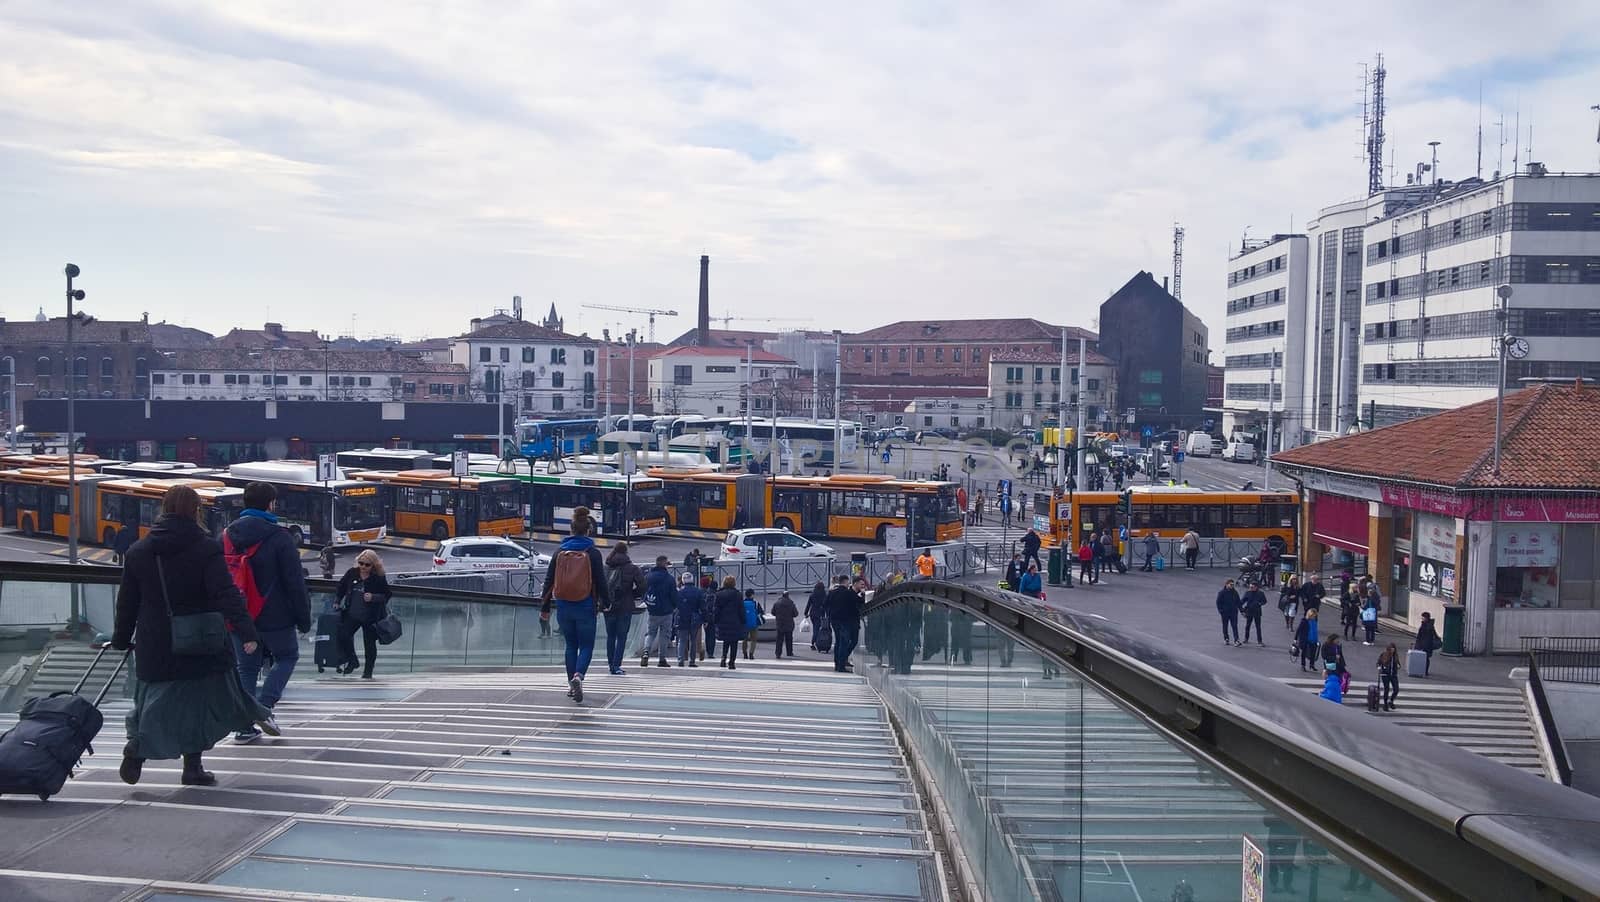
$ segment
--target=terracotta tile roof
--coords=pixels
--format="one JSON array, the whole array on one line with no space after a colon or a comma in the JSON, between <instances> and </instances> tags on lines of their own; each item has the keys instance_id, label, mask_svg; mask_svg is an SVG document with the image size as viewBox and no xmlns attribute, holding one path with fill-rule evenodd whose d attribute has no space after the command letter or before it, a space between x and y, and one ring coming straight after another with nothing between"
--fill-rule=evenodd
<instances>
[{"instance_id":1,"label":"terracotta tile roof","mask_svg":"<svg viewBox=\"0 0 1600 902\"><path fill-rule=\"evenodd\" d=\"M96 320L85 325L80 323L74 327L74 341L86 344L102 344L127 342L147 345L151 340L149 325L141 321L108 321ZM64 343L66 339L66 317L58 317L43 321L0 321L0 340L8 344L39 343Z\"/></svg>"},{"instance_id":2,"label":"terracotta tile roof","mask_svg":"<svg viewBox=\"0 0 1600 902\"><path fill-rule=\"evenodd\" d=\"M1018 350L1006 350L992 353L990 357L990 363L1060 364L1061 358L1058 353L1041 353L1036 351ZM1093 365L1112 365L1114 361L1099 352L1091 350L1088 354L1088 364ZM1077 347L1069 342L1068 364L1078 363Z\"/></svg>"},{"instance_id":3,"label":"terracotta tile roof","mask_svg":"<svg viewBox=\"0 0 1600 902\"><path fill-rule=\"evenodd\" d=\"M576 336L527 321L514 320L483 327L473 332L458 337L458 340L520 340L598 344L594 339Z\"/></svg>"},{"instance_id":4,"label":"terracotta tile roof","mask_svg":"<svg viewBox=\"0 0 1600 902\"><path fill-rule=\"evenodd\" d=\"M285 349L268 352L255 352L245 348L213 348L168 352L164 362L155 363L152 368L158 371L192 371L277 372L282 373L327 371L342 373L434 373L442 375L463 375L466 369L459 364L434 362L416 355L389 351L372 351Z\"/></svg>"},{"instance_id":5,"label":"terracotta tile roof","mask_svg":"<svg viewBox=\"0 0 1600 902\"><path fill-rule=\"evenodd\" d=\"M997 318L993 319L971 319L912 321L900 321L844 337L844 342L855 344L864 343L933 341L946 343L1040 341L1059 342L1063 327L1048 324L1033 318ZM1076 327L1066 327L1069 341L1081 338L1098 342L1098 334Z\"/></svg>"},{"instance_id":6,"label":"terracotta tile roof","mask_svg":"<svg viewBox=\"0 0 1600 902\"><path fill-rule=\"evenodd\" d=\"M778 333L771 332L744 330L709 329L709 347L736 347L741 349L748 343L752 342L758 345L764 342L778 338ZM695 344L699 330L692 328L668 343L673 346L686 346Z\"/></svg>"},{"instance_id":7,"label":"terracotta tile roof","mask_svg":"<svg viewBox=\"0 0 1600 902\"><path fill-rule=\"evenodd\" d=\"M745 348L680 346L668 348L649 355L653 358L678 357L712 357L722 359L737 359L742 361L747 357ZM798 365L795 361L759 348L752 348L749 353L752 362L779 364L791 366Z\"/></svg>"},{"instance_id":8,"label":"terracotta tile roof","mask_svg":"<svg viewBox=\"0 0 1600 902\"><path fill-rule=\"evenodd\" d=\"M1283 451L1272 456L1273 462L1286 468L1318 469L1372 478L1402 480L1466 490L1503 488L1600 491L1600 389L1593 384L1542 384L1507 394L1504 406L1501 473L1493 474L1495 400L1489 400L1372 431Z\"/></svg>"},{"instance_id":9,"label":"terracotta tile roof","mask_svg":"<svg viewBox=\"0 0 1600 902\"><path fill-rule=\"evenodd\" d=\"M219 347L244 348L274 347L281 348L320 348L323 338L314 330L307 331L285 330L279 323L266 323L263 329L248 329L234 328L216 340Z\"/></svg>"}]
</instances>

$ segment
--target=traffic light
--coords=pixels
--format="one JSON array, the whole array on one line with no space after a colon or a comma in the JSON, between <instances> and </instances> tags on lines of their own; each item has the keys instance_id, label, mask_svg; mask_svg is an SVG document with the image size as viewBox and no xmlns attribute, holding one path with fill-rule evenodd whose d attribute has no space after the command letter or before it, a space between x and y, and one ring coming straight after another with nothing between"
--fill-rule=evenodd
<instances>
[{"instance_id":1,"label":"traffic light","mask_svg":"<svg viewBox=\"0 0 1600 902\"><path fill-rule=\"evenodd\" d=\"M1131 490L1125 490L1120 494L1119 506L1119 510L1124 519L1124 522L1131 522L1132 506L1132 494Z\"/></svg>"}]
</instances>

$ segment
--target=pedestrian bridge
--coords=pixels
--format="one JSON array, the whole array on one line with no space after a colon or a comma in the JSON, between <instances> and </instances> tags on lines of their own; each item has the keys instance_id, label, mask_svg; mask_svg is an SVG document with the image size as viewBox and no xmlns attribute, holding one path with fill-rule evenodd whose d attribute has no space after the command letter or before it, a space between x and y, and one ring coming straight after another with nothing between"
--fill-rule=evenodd
<instances>
[{"instance_id":1,"label":"pedestrian bridge","mask_svg":"<svg viewBox=\"0 0 1600 902\"><path fill-rule=\"evenodd\" d=\"M1003 592L924 581L881 590L871 604L854 675L834 674L827 662L759 659L730 672L714 667L591 674L581 707L563 696L559 637L540 637L536 610L495 596L404 588L395 601L407 635L381 653L376 681L316 673L307 655L278 712L285 736L207 753L216 788L179 787L177 762L150 762L138 787L116 779L124 694L114 693L95 756L55 800L0 797L0 899L808 900L1202 900L1238 898L1247 881L1259 880L1267 899L1588 899L1600 894L1600 819L1589 797L1292 689ZM95 634L106 631L117 572L94 566L0 564L0 709L74 677Z\"/></svg>"}]
</instances>

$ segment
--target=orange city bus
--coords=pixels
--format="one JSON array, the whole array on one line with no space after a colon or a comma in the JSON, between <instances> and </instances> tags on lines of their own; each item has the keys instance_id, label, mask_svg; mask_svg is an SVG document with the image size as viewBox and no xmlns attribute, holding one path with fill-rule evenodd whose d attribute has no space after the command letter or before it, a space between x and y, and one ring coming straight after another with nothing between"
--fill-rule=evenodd
<instances>
[{"instance_id":1,"label":"orange city bus","mask_svg":"<svg viewBox=\"0 0 1600 902\"><path fill-rule=\"evenodd\" d=\"M69 531L69 489L75 486L77 497L78 535L91 542L96 535L94 513L96 509L97 485L111 478L88 471L79 471L70 483L67 469L53 467L0 470L0 489L4 498L5 525L30 536L43 534L66 538Z\"/></svg>"},{"instance_id":2,"label":"orange city bus","mask_svg":"<svg viewBox=\"0 0 1600 902\"><path fill-rule=\"evenodd\" d=\"M1191 529L1204 538L1268 540L1285 549L1295 548L1299 506L1294 493L1253 491L1207 491L1190 487L1140 486L1129 488L1132 504L1132 523L1124 523L1119 509L1121 494L1117 492L1079 492L1053 495L1041 492L1035 496L1032 526L1049 545L1075 546L1085 533L1128 527L1130 538L1137 539L1154 530L1166 539L1178 538Z\"/></svg>"},{"instance_id":3,"label":"orange city bus","mask_svg":"<svg viewBox=\"0 0 1600 902\"><path fill-rule=\"evenodd\" d=\"M222 530L235 520L243 510L242 489L228 486L215 480L182 477L165 479L131 478L114 478L98 484L96 490L95 529L85 537L110 547L123 526L136 530L136 538L143 538L160 516L162 498L170 488L183 484L193 488L200 497L202 522L212 537L220 539Z\"/></svg>"},{"instance_id":4,"label":"orange city bus","mask_svg":"<svg viewBox=\"0 0 1600 902\"><path fill-rule=\"evenodd\" d=\"M525 530L521 482L512 478L481 476L455 477L445 470L425 469L400 471L350 471L351 479L380 483L389 532L399 535L431 538L438 541L457 536L521 535Z\"/></svg>"},{"instance_id":5,"label":"orange city bus","mask_svg":"<svg viewBox=\"0 0 1600 902\"><path fill-rule=\"evenodd\" d=\"M67 469L70 457L66 454L39 454L19 453L0 455L0 471L23 469ZM123 461L100 458L96 455L80 452L73 456L73 465L77 472L98 472L105 466L123 464Z\"/></svg>"},{"instance_id":6,"label":"orange city bus","mask_svg":"<svg viewBox=\"0 0 1600 902\"><path fill-rule=\"evenodd\" d=\"M777 527L820 538L885 541L888 527L911 527L910 543L920 544L960 541L964 527L956 496L956 482L904 480L880 474L844 474L822 477L786 476L764 477L752 474L721 473L706 469L678 470L663 468L649 471L662 480L669 525L717 530L733 528L737 504L746 510L745 525Z\"/></svg>"}]
</instances>

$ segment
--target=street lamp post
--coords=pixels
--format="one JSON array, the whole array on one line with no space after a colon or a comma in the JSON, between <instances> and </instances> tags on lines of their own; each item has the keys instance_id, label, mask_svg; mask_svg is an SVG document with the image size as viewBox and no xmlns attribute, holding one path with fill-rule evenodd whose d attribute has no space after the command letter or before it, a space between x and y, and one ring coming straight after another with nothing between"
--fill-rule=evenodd
<instances>
[{"instance_id":1,"label":"street lamp post","mask_svg":"<svg viewBox=\"0 0 1600 902\"><path fill-rule=\"evenodd\" d=\"M14 452L18 433L16 406L16 362L14 357L9 355L4 358L7 364L7 398L8 418L7 449Z\"/></svg>"},{"instance_id":2,"label":"street lamp post","mask_svg":"<svg viewBox=\"0 0 1600 902\"><path fill-rule=\"evenodd\" d=\"M75 317L74 302L84 299L85 291L73 288L73 280L81 274L78 265L69 263L65 266L67 311L66 324L66 342L68 369L67 434L68 478L68 562L74 564L78 562L77 492L75 458L76 447L75 430L76 367L73 330Z\"/></svg>"}]
</instances>

